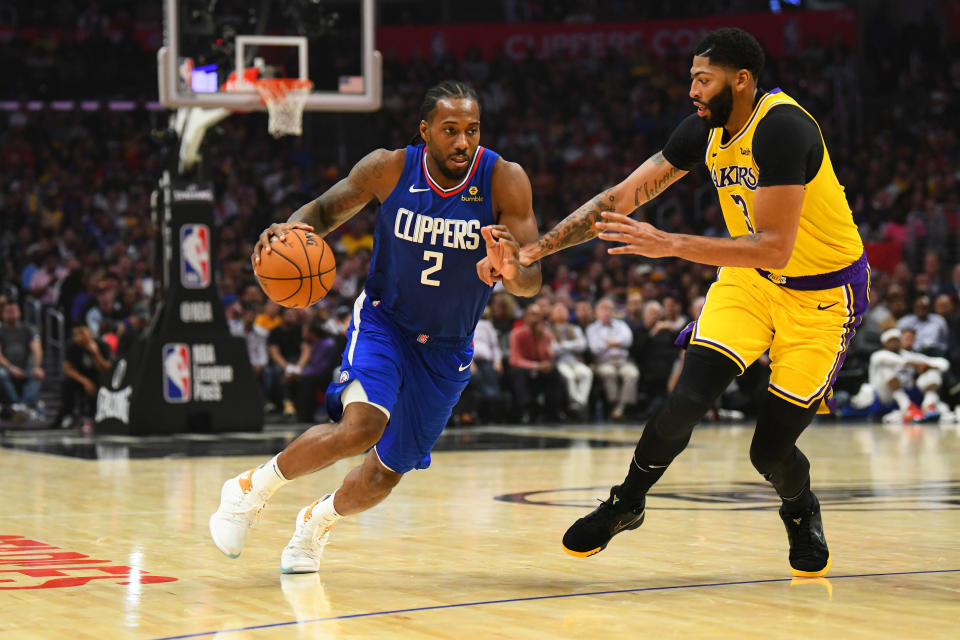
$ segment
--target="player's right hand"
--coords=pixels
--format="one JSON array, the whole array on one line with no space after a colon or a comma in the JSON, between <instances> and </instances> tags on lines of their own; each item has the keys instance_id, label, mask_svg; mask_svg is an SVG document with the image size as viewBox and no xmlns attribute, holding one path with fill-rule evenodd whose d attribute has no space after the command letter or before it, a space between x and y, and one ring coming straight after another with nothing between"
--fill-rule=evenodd
<instances>
[{"instance_id":1,"label":"player's right hand","mask_svg":"<svg viewBox=\"0 0 960 640\"><path fill-rule=\"evenodd\" d=\"M269 253L271 250L270 244L274 237L281 241L286 233L292 229L301 229L305 231L314 231L311 225L301 222L285 222L271 224L267 229L262 232L253 250L251 258L252 264L255 270L260 262L260 252Z\"/></svg>"}]
</instances>

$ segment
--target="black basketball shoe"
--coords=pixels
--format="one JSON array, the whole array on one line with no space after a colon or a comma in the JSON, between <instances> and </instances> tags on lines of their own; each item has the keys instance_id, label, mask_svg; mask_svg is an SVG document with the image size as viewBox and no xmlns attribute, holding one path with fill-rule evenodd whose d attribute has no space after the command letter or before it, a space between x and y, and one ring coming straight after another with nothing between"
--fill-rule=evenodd
<instances>
[{"instance_id":1,"label":"black basketball shoe","mask_svg":"<svg viewBox=\"0 0 960 640\"><path fill-rule=\"evenodd\" d=\"M619 486L614 486L610 492L610 497L604 501L592 512L576 521L566 532L561 545L568 554L578 557L587 557L603 550L614 535L624 530L632 530L641 526L644 520L645 510L645 496L637 503L630 503L618 497Z\"/></svg>"},{"instance_id":2,"label":"black basketball shoe","mask_svg":"<svg viewBox=\"0 0 960 640\"><path fill-rule=\"evenodd\" d=\"M819 501L811 491L812 501L808 507L798 512L786 511L786 504L782 505L779 512L786 528L790 546L789 559L793 575L797 577L820 577L826 574L830 567L831 557L823 532Z\"/></svg>"}]
</instances>

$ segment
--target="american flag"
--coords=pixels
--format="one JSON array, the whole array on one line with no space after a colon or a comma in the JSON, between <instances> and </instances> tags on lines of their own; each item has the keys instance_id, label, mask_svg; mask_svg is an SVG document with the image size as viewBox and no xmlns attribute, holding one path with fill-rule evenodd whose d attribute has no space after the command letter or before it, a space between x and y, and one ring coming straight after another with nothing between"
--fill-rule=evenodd
<instances>
[{"instance_id":1,"label":"american flag","mask_svg":"<svg viewBox=\"0 0 960 640\"><path fill-rule=\"evenodd\" d=\"M355 93L359 94L364 92L364 80L362 76L340 76L339 78L338 89L340 93Z\"/></svg>"}]
</instances>

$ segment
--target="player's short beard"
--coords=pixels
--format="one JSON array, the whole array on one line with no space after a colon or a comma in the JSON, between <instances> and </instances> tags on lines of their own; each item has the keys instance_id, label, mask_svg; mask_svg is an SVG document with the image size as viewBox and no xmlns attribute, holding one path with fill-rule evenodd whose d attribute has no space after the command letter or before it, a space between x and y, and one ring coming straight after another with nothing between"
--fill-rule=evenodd
<instances>
[{"instance_id":1,"label":"player's short beard","mask_svg":"<svg viewBox=\"0 0 960 640\"><path fill-rule=\"evenodd\" d=\"M709 116L704 120L709 128L724 127L732 114L733 104L733 99L732 88L730 84L727 84L721 91L705 104L709 112Z\"/></svg>"},{"instance_id":2,"label":"player's short beard","mask_svg":"<svg viewBox=\"0 0 960 640\"><path fill-rule=\"evenodd\" d=\"M470 167L470 162L467 163L462 170L458 171L450 169L446 164L447 158L436 154L427 144L427 148L430 154L442 175L449 180L460 180L465 176Z\"/></svg>"}]
</instances>

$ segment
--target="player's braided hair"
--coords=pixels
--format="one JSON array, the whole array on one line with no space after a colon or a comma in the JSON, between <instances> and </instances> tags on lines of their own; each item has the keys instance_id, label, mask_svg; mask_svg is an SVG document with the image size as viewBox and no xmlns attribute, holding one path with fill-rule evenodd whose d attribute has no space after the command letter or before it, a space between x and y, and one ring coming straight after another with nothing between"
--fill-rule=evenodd
<instances>
[{"instance_id":1,"label":"player's braided hair","mask_svg":"<svg viewBox=\"0 0 960 640\"><path fill-rule=\"evenodd\" d=\"M480 109L480 101L477 93L469 84L456 80L445 80L427 90L419 110L420 121L429 121L439 100L449 98L470 99L476 102ZM417 132L411 140L411 144L417 144L423 140Z\"/></svg>"},{"instance_id":2,"label":"player's braided hair","mask_svg":"<svg viewBox=\"0 0 960 640\"><path fill-rule=\"evenodd\" d=\"M721 28L708 33L699 43L695 50L695 55L708 57L713 65L728 67L738 70L743 69L750 71L756 81L763 68L765 60L764 52L760 44L754 36L738 28Z\"/></svg>"}]
</instances>

